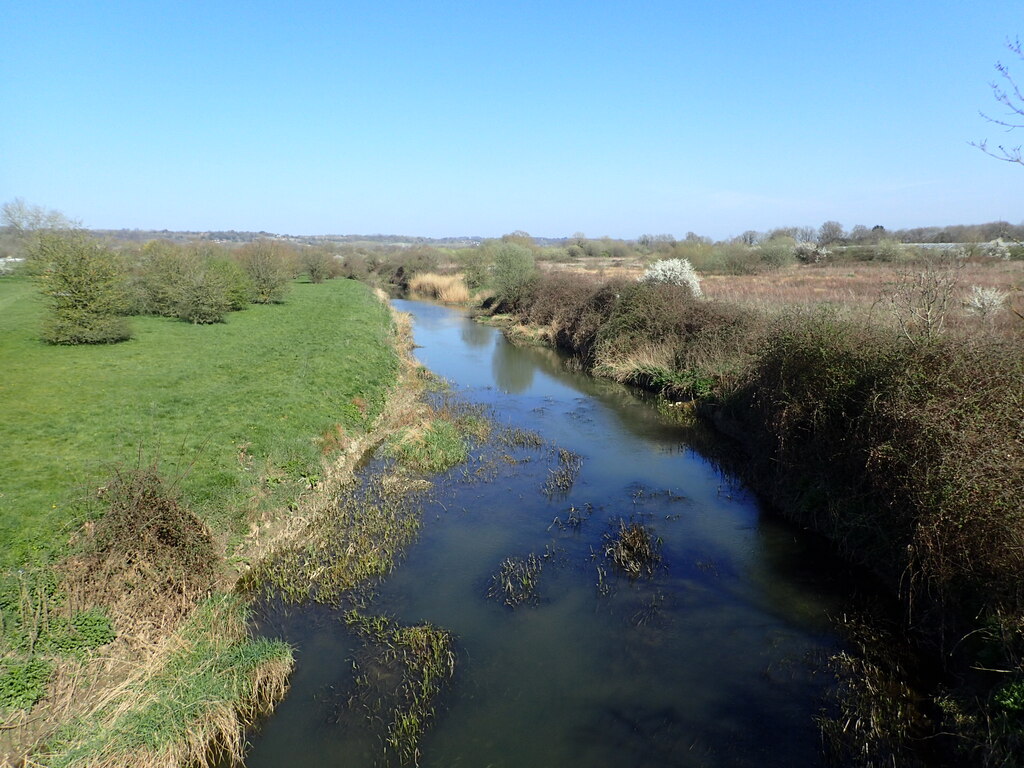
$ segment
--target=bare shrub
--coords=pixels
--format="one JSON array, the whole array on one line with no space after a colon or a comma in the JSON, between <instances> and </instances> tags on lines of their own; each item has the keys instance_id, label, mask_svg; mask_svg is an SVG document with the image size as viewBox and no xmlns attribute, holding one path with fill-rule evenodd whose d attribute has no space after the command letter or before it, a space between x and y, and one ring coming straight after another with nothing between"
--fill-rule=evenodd
<instances>
[{"instance_id":1,"label":"bare shrub","mask_svg":"<svg viewBox=\"0 0 1024 768\"><path fill-rule=\"evenodd\" d=\"M186 612L212 585L218 560L211 533L205 524L180 503L153 466L136 469L119 469L101 493L108 506L106 513L86 529L83 554L70 558L64 567L69 601L79 607L109 606L125 629L153 628L172 622Z\"/></svg>"},{"instance_id":2,"label":"bare shrub","mask_svg":"<svg viewBox=\"0 0 1024 768\"><path fill-rule=\"evenodd\" d=\"M895 280L886 284L881 293L880 301L887 305L904 335L913 342L932 339L942 331L947 315L953 304L962 265L951 261L928 260L920 270L898 272Z\"/></svg>"}]
</instances>

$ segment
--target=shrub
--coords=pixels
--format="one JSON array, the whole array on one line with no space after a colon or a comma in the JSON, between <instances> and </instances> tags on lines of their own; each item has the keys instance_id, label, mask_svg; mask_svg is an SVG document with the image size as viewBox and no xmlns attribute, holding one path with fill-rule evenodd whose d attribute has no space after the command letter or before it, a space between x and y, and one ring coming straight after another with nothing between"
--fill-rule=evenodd
<instances>
[{"instance_id":1,"label":"shrub","mask_svg":"<svg viewBox=\"0 0 1024 768\"><path fill-rule=\"evenodd\" d=\"M477 291L486 286L489 280L491 264L487 254L478 248L460 251L457 260L467 288L472 292Z\"/></svg>"},{"instance_id":2,"label":"shrub","mask_svg":"<svg viewBox=\"0 0 1024 768\"><path fill-rule=\"evenodd\" d=\"M968 311L978 315L983 318L989 318L1004 307L1008 297L1007 293L991 287L972 286L970 293L965 303L965 307Z\"/></svg>"},{"instance_id":3,"label":"shrub","mask_svg":"<svg viewBox=\"0 0 1024 768\"><path fill-rule=\"evenodd\" d=\"M181 319L196 324L209 324L223 322L225 315L232 309L229 294L230 287L224 273L218 270L210 269L208 265L197 262L179 285L176 292L175 315Z\"/></svg>"},{"instance_id":4,"label":"shrub","mask_svg":"<svg viewBox=\"0 0 1024 768\"><path fill-rule=\"evenodd\" d=\"M253 286L253 302L262 304L277 303L283 300L293 273L289 249L282 245L268 240L261 240L244 246L238 253L238 260L251 281Z\"/></svg>"},{"instance_id":5,"label":"shrub","mask_svg":"<svg viewBox=\"0 0 1024 768\"><path fill-rule=\"evenodd\" d=\"M797 242L791 237L775 237L761 244L756 248L761 260L768 268L775 269L790 265L795 262L794 250Z\"/></svg>"},{"instance_id":6,"label":"shrub","mask_svg":"<svg viewBox=\"0 0 1024 768\"><path fill-rule=\"evenodd\" d=\"M121 256L81 232L42 234L31 246L30 253L43 295L47 297L51 312L44 323L43 338L52 344L79 344L120 342L131 337L131 331L123 315L131 306L126 269Z\"/></svg>"},{"instance_id":7,"label":"shrub","mask_svg":"<svg viewBox=\"0 0 1024 768\"><path fill-rule=\"evenodd\" d=\"M308 248L302 252L301 259L302 265L312 283L321 283L330 278L335 276L337 267L335 257L323 248Z\"/></svg>"},{"instance_id":8,"label":"shrub","mask_svg":"<svg viewBox=\"0 0 1024 768\"><path fill-rule=\"evenodd\" d=\"M142 246L138 267L139 272L138 281L141 293L141 311L147 314L172 317L177 314L178 290L190 270L193 257L182 248L168 241L151 241Z\"/></svg>"},{"instance_id":9,"label":"shrub","mask_svg":"<svg viewBox=\"0 0 1024 768\"><path fill-rule=\"evenodd\" d=\"M530 286L535 277L535 266L534 253L528 248L515 242L501 242L492 249L493 263L493 285L497 295L499 310L512 311L519 307L526 297Z\"/></svg>"},{"instance_id":10,"label":"shrub","mask_svg":"<svg viewBox=\"0 0 1024 768\"><path fill-rule=\"evenodd\" d=\"M667 284L688 289L692 297L698 298L702 296L699 277L688 260L675 258L658 261L651 265L640 278L641 283L652 283Z\"/></svg>"},{"instance_id":11,"label":"shrub","mask_svg":"<svg viewBox=\"0 0 1024 768\"><path fill-rule=\"evenodd\" d=\"M803 263L816 264L821 262L828 258L831 254L830 250L824 246L812 241L796 242L793 248L793 256L799 261Z\"/></svg>"}]
</instances>

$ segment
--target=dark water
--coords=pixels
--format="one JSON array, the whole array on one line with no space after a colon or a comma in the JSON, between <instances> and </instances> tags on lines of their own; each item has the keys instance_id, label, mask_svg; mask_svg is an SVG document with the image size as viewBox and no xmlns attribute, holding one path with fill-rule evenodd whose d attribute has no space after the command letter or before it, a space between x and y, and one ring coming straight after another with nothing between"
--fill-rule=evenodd
<instances>
[{"instance_id":1,"label":"dark water","mask_svg":"<svg viewBox=\"0 0 1024 768\"><path fill-rule=\"evenodd\" d=\"M430 622L455 632L459 651L458 671L422 748L422 766L821 766L815 716L829 680L820 663L837 645L826 617L840 608L828 560L796 531L762 512L753 496L686 445L650 403L621 387L573 373L549 350L511 346L494 329L471 322L452 309L396 300L398 308L414 313L418 359L471 401L488 405L497 424L537 431L548 442L544 448L499 449L520 463L480 458L472 464L489 479L459 480L466 470L455 470L427 504L421 538L382 588L372 607L408 623ZM369 766L380 760L381 741L343 707L352 687L351 655L355 644L332 609L304 606L276 619L267 630L296 644L297 664L290 695L252 737L249 766ZM663 566L652 577L633 580L617 575L601 554L603 537L619 518L644 522L662 541ZM552 552L541 575L539 604L513 610L485 597L488 581L506 556ZM584 462L570 493L554 499L540 491L558 460L552 445L578 453ZM577 527L552 524L568 518L571 507L585 520ZM605 591L598 589L598 564L606 569Z\"/></svg>"}]
</instances>

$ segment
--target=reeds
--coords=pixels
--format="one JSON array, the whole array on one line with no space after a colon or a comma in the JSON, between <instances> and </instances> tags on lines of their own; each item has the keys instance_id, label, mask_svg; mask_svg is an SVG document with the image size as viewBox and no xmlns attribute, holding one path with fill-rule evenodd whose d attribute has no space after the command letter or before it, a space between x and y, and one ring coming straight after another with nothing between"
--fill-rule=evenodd
<instances>
[{"instance_id":1,"label":"reeds","mask_svg":"<svg viewBox=\"0 0 1024 768\"><path fill-rule=\"evenodd\" d=\"M408 290L414 297L433 300L447 304L467 304L471 296L461 274L443 275L431 272L420 272L409 279Z\"/></svg>"},{"instance_id":2,"label":"reeds","mask_svg":"<svg viewBox=\"0 0 1024 768\"><path fill-rule=\"evenodd\" d=\"M661 560L661 539L653 536L647 526L637 521L629 522L621 518L609 533L604 534L604 555L618 568L631 578L653 575Z\"/></svg>"},{"instance_id":3,"label":"reeds","mask_svg":"<svg viewBox=\"0 0 1024 768\"><path fill-rule=\"evenodd\" d=\"M558 449L558 465L553 469L549 469L547 477L543 485L543 493L549 497L565 497L572 488L582 467L583 461L582 457L571 451L564 449Z\"/></svg>"}]
</instances>

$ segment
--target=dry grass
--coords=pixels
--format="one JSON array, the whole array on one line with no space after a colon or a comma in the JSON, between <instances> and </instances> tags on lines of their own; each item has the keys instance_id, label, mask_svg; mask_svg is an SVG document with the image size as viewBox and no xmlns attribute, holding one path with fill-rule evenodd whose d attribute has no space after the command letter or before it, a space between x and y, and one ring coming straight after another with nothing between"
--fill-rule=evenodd
<instances>
[{"instance_id":1,"label":"dry grass","mask_svg":"<svg viewBox=\"0 0 1024 768\"><path fill-rule=\"evenodd\" d=\"M411 295L417 298L433 300L447 304L463 304L469 302L470 294L461 274L445 275L428 272L422 272L415 275L409 282L409 291Z\"/></svg>"},{"instance_id":2,"label":"dry grass","mask_svg":"<svg viewBox=\"0 0 1024 768\"><path fill-rule=\"evenodd\" d=\"M633 382L638 371L662 369L667 371L674 366L676 354L675 345L651 343L640 345L631 351L615 355L604 355L599 353L594 368L595 374L623 383Z\"/></svg>"},{"instance_id":3,"label":"dry grass","mask_svg":"<svg viewBox=\"0 0 1024 768\"><path fill-rule=\"evenodd\" d=\"M37 752L34 759L53 768L112 768L126 766L153 768L174 765L213 766L225 755L238 762L244 754L244 726L256 716L269 710L284 694L292 664L290 649L282 643L247 639L247 613L239 597L222 595L206 600L176 632L163 640L146 660L128 673L118 685L111 686L90 701L90 708L47 739L47 747Z\"/></svg>"}]
</instances>

